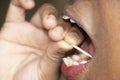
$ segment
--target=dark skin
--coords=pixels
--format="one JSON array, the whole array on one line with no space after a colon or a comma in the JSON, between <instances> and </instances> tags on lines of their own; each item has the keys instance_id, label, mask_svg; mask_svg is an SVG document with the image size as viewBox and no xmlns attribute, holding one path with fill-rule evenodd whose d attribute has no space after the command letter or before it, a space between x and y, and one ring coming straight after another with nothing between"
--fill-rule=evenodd
<instances>
[{"instance_id":1,"label":"dark skin","mask_svg":"<svg viewBox=\"0 0 120 80\"><path fill-rule=\"evenodd\" d=\"M68 31L67 30L70 25L66 23L65 23L58 18L56 9L52 6L47 4L41 7L34 15L29 22L26 21L24 12L26 9L30 9L34 7L35 5L33 1L25 0L12 0L6 17L6 20L2 28L0 36L0 50L1 48L0 55L0 72L1 80L55 80L59 80L60 76L59 70L60 64L62 59L65 54L65 52L72 49L72 46L69 44L79 44L82 40L83 38L81 34L78 30L79 29L72 28ZM119 25L120 18L119 1L117 0L76 0L76 1L65 8L65 13L75 20L76 20L77 24L80 24L85 31L90 37L95 47L95 54L91 62L84 73L81 75L76 76L74 79L77 80L119 80L120 78L119 73L120 75L120 66L119 62L120 56L119 52L120 52L119 46L120 44L120 35L119 37L120 23ZM52 15L49 21L49 17L51 13ZM75 36L70 36L66 34L71 34ZM56 31L58 35L56 37ZM79 37L77 36L75 35L79 35ZM65 35L66 30L67 32Z\"/></svg>"},{"instance_id":2,"label":"dark skin","mask_svg":"<svg viewBox=\"0 0 120 80\"><path fill-rule=\"evenodd\" d=\"M120 68L119 70L120 64L119 65L120 59L120 50L119 46L120 44L119 42L120 38L119 34L120 24L119 25L120 17L120 9L119 11L120 5L119 7L120 2L117 0L80 0L76 0L73 4L69 5L66 9L67 14L68 14L75 19L78 23L79 24L83 25L83 28L88 34L92 40L94 44L95 48L96 51L92 61L89 65L86 72L82 75L79 75L74 79L79 80L119 80L120 78L119 74L120 72ZM87 20L86 18L87 16Z\"/></svg>"}]
</instances>

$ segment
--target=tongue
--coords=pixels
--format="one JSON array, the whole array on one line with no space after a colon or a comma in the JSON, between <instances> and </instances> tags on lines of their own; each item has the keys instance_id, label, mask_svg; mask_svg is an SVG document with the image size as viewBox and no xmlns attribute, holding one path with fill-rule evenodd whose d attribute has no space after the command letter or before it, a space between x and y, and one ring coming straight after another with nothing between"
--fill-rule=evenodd
<instances>
[{"instance_id":1,"label":"tongue","mask_svg":"<svg viewBox=\"0 0 120 80\"><path fill-rule=\"evenodd\" d=\"M85 69L87 64L81 64L68 67L66 65L63 61L62 63L61 67L61 71L64 77L67 78L72 78L78 75L78 74L82 74L83 73ZM92 55L94 54L94 48L92 43L90 43L84 42L82 46L80 47ZM80 60L78 61L86 60L86 57L85 59ZM88 58L87 60L89 60Z\"/></svg>"}]
</instances>

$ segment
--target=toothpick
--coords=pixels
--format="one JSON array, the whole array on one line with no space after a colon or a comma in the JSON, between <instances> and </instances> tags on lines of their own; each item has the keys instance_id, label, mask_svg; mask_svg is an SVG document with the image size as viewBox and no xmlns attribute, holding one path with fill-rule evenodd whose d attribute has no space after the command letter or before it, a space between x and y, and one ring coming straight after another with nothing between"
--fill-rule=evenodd
<instances>
[{"instance_id":1,"label":"toothpick","mask_svg":"<svg viewBox=\"0 0 120 80\"><path fill-rule=\"evenodd\" d=\"M80 52L91 58L93 57L88 53L79 47L75 45L71 45Z\"/></svg>"}]
</instances>

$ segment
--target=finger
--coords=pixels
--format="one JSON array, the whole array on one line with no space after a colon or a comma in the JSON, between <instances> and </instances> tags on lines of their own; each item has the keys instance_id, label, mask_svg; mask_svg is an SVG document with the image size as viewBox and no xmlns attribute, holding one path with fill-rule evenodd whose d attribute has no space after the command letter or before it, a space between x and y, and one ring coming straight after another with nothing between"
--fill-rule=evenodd
<instances>
[{"instance_id":1,"label":"finger","mask_svg":"<svg viewBox=\"0 0 120 80\"><path fill-rule=\"evenodd\" d=\"M73 48L72 45L78 45L82 43L84 39L84 38L81 32L79 32L79 30L73 27L74 28L70 28L69 30L63 38L63 40L58 42L58 45L60 49L57 51L65 52ZM63 53L62 55L64 55Z\"/></svg>"},{"instance_id":2,"label":"finger","mask_svg":"<svg viewBox=\"0 0 120 80\"><path fill-rule=\"evenodd\" d=\"M49 76L54 76L56 73L57 72L59 71L60 64L62 59L65 55L65 53L69 50L73 48L71 45L72 44L76 45L80 44L83 40L84 38L81 32L77 29L73 27L71 29L70 25L66 25L65 27L65 23L61 22L63 23L61 25L54 28L49 30L49 35L51 39L52 41L53 39L53 42L50 47L47 48L46 55L44 59L45 59L46 63L43 63L44 66L44 64L46 65L50 65L49 68L50 69L47 73L53 72L54 73ZM58 79L53 79L56 80ZM52 78L51 80L53 80Z\"/></svg>"},{"instance_id":3,"label":"finger","mask_svg":"<svg viewBox=\"0 0 120 80\"><path fill-rule=\"evenodd\" d=\"M62 20L60 18L58 25L55 27L49 30L49 37L54 41L58 41L62 40L65 36L67 32L68 32L71 27L70 24L66 23Z\"/></svg>"},{"instance_id":4,"label":"finger","mask_svg":"<svg viewBox=\"0 0 120 80\"><path fill-rule=\"evenodd\" d=\"M75 26L74 27L71 27L71 25L69 23L67 23L62 20L59 20L59 23L58 26L55 27L55 28L49 30L49 36L53 41L60 41L60 40L64 39L66 42L69 42L69 44L75 44L82 41L84 39L82 33L79 30L78 28L75 27ZM74 37L77 38L77 37L80 38L81 38L76 40L76 39L74 40ZM78 33L76 34L76 33ZM74 33L75 33L75 34ZM78 35L77 34L78 34Z\"/></svg>"},{"instance_id":5,"label":"finger","mask_svg":"<svg viewBox=\"0 0 120 80\"><path fill-rule=\"evenodd\" d=\"M82 42L84 38L81 32L79 32L79 30L75 28L70 28L68 32L67 30L67 34L65 30L63 31L64 34L64 31L65 31L66 35L62 38L64 39L57 42L58 43L54 42L56 43L52 42L54 43L49 47L48 48L47 52L45 53L47 53L45 57L46 60L44 61L48 61L46 63L48 62L48 64L54 63L55 64L50 66L52 67L49 66L49 69L50 67L52 71L55 72L57 72L54 70L58 70L58 68L60 65L62 59L65 55L65 53L69 50L73 48L71 45L72 44L77 45L81 43L82 43ZM55 32L54 34L56 34Z\"/></svg>"},{"instance_id":6,"label":"finger","mask_svg":"<svg viewBox=\"0 0 120 80\"><path fill-rule=\"evenodd\" d=\"M77 45L81 43L82 43L83 39L84 41L84 36L83 35L79 30L79 29L75 27L71 27L70 24L65 24L67 23L62 22L61 26L58 26L50 30L49 31L49 36L51 39L52 40L58 43L56 44L58 45L51 47L56 50L53 50L53 53L58 51L60 53L61 52L65 52L73 48L72 45ZM52 52L52 49L51 50Z\"/></svg>"},{"instance_id":7,"label":"finger","mask_svg":"<svg viewBox=\"0 0 120 80\"><path fill-rule=\"evenodd\" d=\"M52 5L48 4L45 4L40 7L40 8L35 14L32 18L31 21L32 24L40 28L51 29L55 27L56 27L57 23L57 12L56 7L55 9Z\"/></svg>"},{"instance_id":8,"label":"finger","mask_svg":"<svg viewBox=\"0 0 120 80\"><path fill-rule=\"evenodd\" d=\"M80 30L74 27L72 27L67 34L66 34L64 39L68 44L73 45L77 45L81 43L82 43L83 39L84 41L84 37L83 34L79 31Z\"/></svg>"},{"instance_id":9,"label":"finger","mask_svg":"<svg viewBox=\"0 0 120 80\"><path fill-rule=\"evenodd\" d=\"M25 20L25 11L26 9L30 9L34 7L35 4L33 0L11 0L8 10L7 14L6 21L15 22L21 22Z\"/></svg>"}]
</instances>

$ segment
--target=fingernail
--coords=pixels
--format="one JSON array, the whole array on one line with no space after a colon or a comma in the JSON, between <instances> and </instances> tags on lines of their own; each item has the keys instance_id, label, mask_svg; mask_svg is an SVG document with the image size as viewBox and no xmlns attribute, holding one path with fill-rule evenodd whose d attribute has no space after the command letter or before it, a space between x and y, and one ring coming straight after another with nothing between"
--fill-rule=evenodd
<instances>
[{"instance_id":1,"label":"fingernail","mask_svg":"<svg viewBox=\"0 0 120 80\"><path fill-rule=\"evenodd\" d=\"M56 27L48 33L54 38L51 38L55 40L59 40L63 39L63 35L62 35L64 31L63 27L62 26L58 26Z\"/></svg>"},{"instance_id":2,"label":"fingernail","mask_svg":"<svg viewBox=\"0 0 120 80\"><path fill-rule=\"evenodd\" d=\"M35 5L34 0L25 0L26 5L25 3L25 5L27 9L30 9L34 7Z\"/></svg>"},{"instance_id":3,"label":"fingernail","mask_svg":"<svg viewBox=\"0 0 120 80\"><path fill-rule=\"evenodd\" d=\"M66 35L65 40L70 44L78 44L82 42L83 38L83 36L81 35L79 35L79 33L72 31L70 32Z\"/></svg>"},{"instance_id":4,"label":"fingernail","mask_svg":"<svg viewBox=\"0 0 120 80\"><path fill-rule=\"evenodd\" d=\"M48 23L51 24L56 23L57 20L55 16L53 15L49 15L47 18Z\"/></svg>"}]
</instances>

